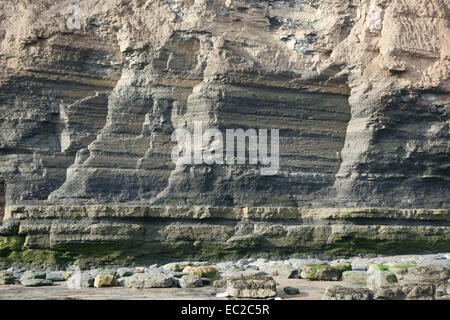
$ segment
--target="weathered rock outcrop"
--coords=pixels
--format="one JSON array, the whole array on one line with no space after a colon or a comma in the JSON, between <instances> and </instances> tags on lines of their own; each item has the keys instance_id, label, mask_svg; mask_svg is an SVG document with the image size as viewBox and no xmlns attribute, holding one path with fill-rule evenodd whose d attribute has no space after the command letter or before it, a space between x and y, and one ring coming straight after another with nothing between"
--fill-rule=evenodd
<instances>
[{"instance_id":1,"label":"weathered rock outcrop","mask_svg":"<svg viewBox=\"0 0 450 320\"><path fill-rule=\"evenodd\" d=\"M16 263L117 262L188 257L217 258L226 255L280 255L321 253L340 254L437 251L450 249L449 107L450 103L450 7L446 0L342 0L240 1L236 0L80 1L74 10L72 1L39 1L1 2L0 11L0 264ZM280 168L276 175L260 175L260 165L175 165L171 160L172 134L176 128L192 129L195 121L202 121L205 127L221 129L280 129ZM67 22L80 17L79 26Z\"/></svg>"}]
</instances>

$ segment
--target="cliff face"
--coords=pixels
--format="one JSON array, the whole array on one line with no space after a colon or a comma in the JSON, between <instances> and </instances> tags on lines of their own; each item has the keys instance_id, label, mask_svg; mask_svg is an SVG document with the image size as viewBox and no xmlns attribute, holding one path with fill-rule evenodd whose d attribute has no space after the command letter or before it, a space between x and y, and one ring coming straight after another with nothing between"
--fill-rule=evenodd
<instances>
[{"instance_id":1,"label":"cliff face","mask_svg":"<svg viewBox=\"0 0 450 320\"><path fill-rule=\"evenodd\" d=\"M449 215L450 184L449 175L450 6L446 0L399 0L185 1L169 0L151 1L78 1L74 9L72 1L4 1L0 3L0 200L3 242L0 252L5 263L40 261L55 263L95 257L99 261L176 258L181 256L216 257L223 255L261 254L269 249L276 255L313 252L342 253L450 250ZM192 129L197 120L206 127L221 129L280 129L280 169L276 175L261 175L258 165L175 165L171 160L173 130L180 128ZM103 245L103 256L96 251Z\"/></svg>"}]
</instances>

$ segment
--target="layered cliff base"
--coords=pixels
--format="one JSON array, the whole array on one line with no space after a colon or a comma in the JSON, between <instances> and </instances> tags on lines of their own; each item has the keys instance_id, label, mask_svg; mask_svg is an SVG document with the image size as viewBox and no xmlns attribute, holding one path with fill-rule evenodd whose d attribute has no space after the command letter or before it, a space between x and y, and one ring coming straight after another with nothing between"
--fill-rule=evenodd
<instances>
[{"instance_id":1,"label":"layered cliff base","mask_svg":"<svg viewBox=\"0 0 450 320\"><path fill-rule=\"evenodd\" d=\"M63 299L74 300L98 299L147 300L175 299L228 300L228 303L242 303L242 299L267 299L260 301L266 303L271 299L280 300L416 300L450 300L450 253L428 255L408 255L344 259L330 261L315 259L301 259L295 258L284 260L250 259L240 259L236 261L223 261L211 265L206 262L186 261L150 266L96 268L88 270L80 270L79 266L70 266L64 270L42 269L27 270L20 267L13 267L5 271L0 271L0 295L3 300L17 299L18 294L24 300L32 299L47 300ZM197 307L189 305L190 309Z\"/></svg>"},{"instance_id":2,"label":"layered cliff base","mask_svg":"<svg viewBox=\"0 0 450 320\"><path fill-rule=\"evenodd\" d=\"M248 256L270 258L319 256L332 257L365 254L395 254L444 252L450 245L450 216L448 210L405 210L381 208L351 209L323 208L312 209L253 207L240 208L212 207L69 206L56 206L34 207L11 207L0 231L3 235L0 252L4 265L20 264L24 265L41 264L62 266L76 264L84 266L101 265L135 265L170 261L187 258L214 261Z\"/></svg>"},{"instance_id":3,"label":"layered cliff base","mask_svg":"<svg viewBox=\"0 0 450 320\"><path fill-rule=\"evenodd\" d=\"M183 257L216 258L226 255L283 255L315 253L339 254L449 251L448 211L450 207L449 144L450 5L445 0L422 0L222 1L78 1L80 28L68 28L70 1L37 1L3 2L0 6L0 177L1 263L43 263L132 261ZM192 129L195 121L202 121L206 127L221 129L280 129L280 170L273 176L260 176L260 165L175 165L171 160L171 135L176 128Z\"/></svg>"}]
</instances>

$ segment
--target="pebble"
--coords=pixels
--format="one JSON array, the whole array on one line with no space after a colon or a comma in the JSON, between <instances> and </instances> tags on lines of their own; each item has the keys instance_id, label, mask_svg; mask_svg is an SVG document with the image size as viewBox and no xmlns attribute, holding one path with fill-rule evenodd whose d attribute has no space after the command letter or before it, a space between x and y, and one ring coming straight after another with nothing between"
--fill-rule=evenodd
<instances>
[{"instance_id":1,"label":"pebble","mask_svg":"<svg viewBox=\"0 0 450 320\"><path fill-rule=\"evenodd\" d=\"M297 288L286 286L288 287L284 287L283 290L286 294L291 295L296 295L300 293L300 290Z\"/></svg>"}]
</instances>

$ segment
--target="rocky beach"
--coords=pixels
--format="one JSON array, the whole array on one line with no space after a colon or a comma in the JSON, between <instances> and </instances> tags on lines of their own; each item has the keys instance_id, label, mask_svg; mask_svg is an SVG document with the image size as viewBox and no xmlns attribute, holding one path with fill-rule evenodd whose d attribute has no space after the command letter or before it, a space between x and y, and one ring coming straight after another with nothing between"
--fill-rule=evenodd
<instances>
[{"instance_id":1,"label":"rocky beach","mask_svg":"<svg viewBox=\"0 0 450 320\"><path fill-rule=\"evenodd\" d=\"M449 297L450 207L450 3L446 0L129 0L16 0L0 2L0 299L208 299L443 300Z\"/></svg>"},{"instance_id":2,"label":"rocky beach","mask_svg":"<svg viewBox=\"0 0 450 320\"><path fill-rule=\"evenodd\" d=\"M382 257L342 259L329 261L311 258L282 260L278 261L263 259L243 259L216 263L183 261L159 265L128 267L108 267L85 270L81 270L76 266L70 266L65 270L31 270L13 267L7 270L0 271L0 299L16 299L18 294L23 299L75 300L96 299L127 299L138 300L142 299L203 300L269 299L284 300L450 300L450 253L445 254L389 256Z\"/></svg>"}]
</instances>

